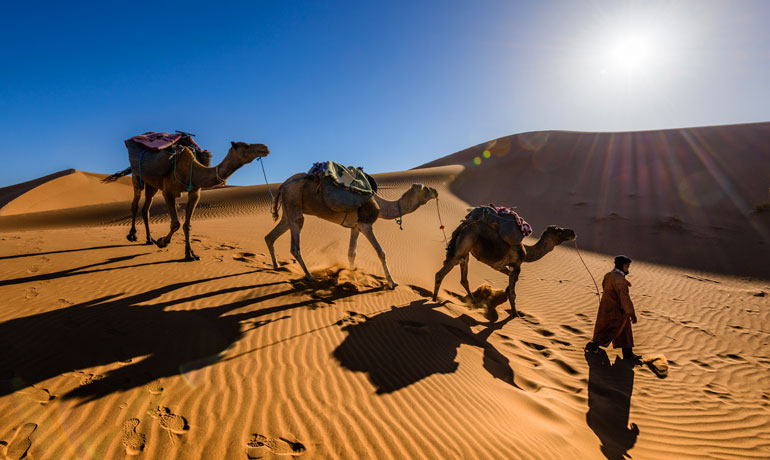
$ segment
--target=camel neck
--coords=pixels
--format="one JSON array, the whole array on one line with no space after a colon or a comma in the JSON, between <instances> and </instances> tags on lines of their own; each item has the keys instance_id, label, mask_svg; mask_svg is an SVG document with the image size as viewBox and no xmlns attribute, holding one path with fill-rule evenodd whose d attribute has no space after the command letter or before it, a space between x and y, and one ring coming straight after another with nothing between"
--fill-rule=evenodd
<instances>
[{"instance_id":1,"label":"camel neck","mask_svg":"<svg viewBox=\"0 0 770 460\"><path fill-rule=\"evenodd\" d=\"M547 238L544 234L538 241L535 245L524 245L526 253L525 257L524 262L533 262L538 260L548 253L552 251L555 245L551 238Z\"/></svg>"},{"instance_id":2,"label":"camel neck","mask_svg":"<svg viewBox=\"0 0 770 460\"><path fill-rule=\"evenodd\" d=\"M237 168L229 154L219 164L214 167L207 167L200 164L195 164L193 175L193 181L195 186L200 187L214 187L223 183Z\"/></svg>"},{"instance_id":3,"label":"camel neck","mask_svg":"<svg viewBox=\"0 0 770 460\"><path fill-rule=\"evenodd\" d=\"M376 201L380 208L380 212L379 217L385 219L392 220L415 211L420 205L414 200L409 200L405 194L397 200L393 201L386 200L378 195L374 196Z\"/></svg>"}]
</instances>

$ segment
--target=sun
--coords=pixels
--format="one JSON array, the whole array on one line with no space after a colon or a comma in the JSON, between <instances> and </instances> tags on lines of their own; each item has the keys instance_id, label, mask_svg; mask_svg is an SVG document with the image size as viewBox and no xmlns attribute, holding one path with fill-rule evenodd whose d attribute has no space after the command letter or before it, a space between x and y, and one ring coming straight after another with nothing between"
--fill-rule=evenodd
<instances>
[{"instance_id":1,"label":"sun","mask_svg":"<svg viewBox=\"0 0 770 460\"><path fill-rule=\"evenodd\" d=\"M651 41L646 37L642 35L633 35L631 36L619 37L617 41L609 48L609 59L611 67L621 70L627 71L637 71L649 64L651 51Z\"/></svg>"}]
</instances>

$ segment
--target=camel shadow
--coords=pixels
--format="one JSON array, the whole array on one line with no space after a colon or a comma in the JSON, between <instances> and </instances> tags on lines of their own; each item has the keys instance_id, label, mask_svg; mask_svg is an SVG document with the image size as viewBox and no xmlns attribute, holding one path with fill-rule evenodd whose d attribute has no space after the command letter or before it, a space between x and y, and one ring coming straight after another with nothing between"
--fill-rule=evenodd
<instances>
[{"instance_id":1,"label":"camel shadow","mask_svg":"<svg viewBox=\"0 0 770 460\"><path fill-rule=\"evenodd\" d=\"M0 280L0 287L38 281L46 281L74 276L82 275L101 272L118 270L171 263L178 262L184 262L184 259L156 261L125 266L103 267L107 265L127 261L150 253L135 254L108 258L104 261L62 270L55 272L47 273L12 279Z\"/></svg>"},{"instance_id":2,"label":"camel shadow","mask_svg":"<svg viewBox=\"0 0 770 460\"><path fill-rule=\"evenodd\" d=\"M586 417L587 424L594 432L601 442L601 451L608 460L621 460L626 458L628 451L634 446L639 434L639 429L637 425L632 423L629 428L629 419L630 403L634 381L634 370L635 362L631 360L624 360L618 356L612 364L605 351L600 349L598 353L586 352L585 357L589 366L588 403L589 408Z\"/></svg>"},{"instance_id":3,"label":"camel shadow","mask_svg":"<svg viewBox=\"0 0 770 460\"><path fill-rule=\"evenodd\" d=\"M254 273L250 271L171 284L130 296L110 295L52 311L15 319L0 323L0 397L64 374L79 376L72 371L105 365L119 365L99 376L80 373L81 384L60 397L81 399L80 404L114 393L146 385L160 378L187 373L219 362L227 349L243 337L244 333L281 319L259 319L268 315L301 307L315 307L320 300L305 298L306 288L292 286L287 281L237 286L214 291L207 291L181 298L159 301L164 295L195 285ZM172 306L195 301L202 303L219 295L244 291L241 300L190 310L168 310ZM235 314L230 312L284 296L293 296L303 300ZM250 291L268 286L286 284L288 289L255 296ZM328 302L363 293L333 290L327 298Z\"/></svg>"},{"instance_id":4,"label":"camel shadow","mask_svg":"<svg viewBox=\"0 0 770 460\"><path fill-rule=\"evenodd\" d=\"M66 253L87 251L91 250L108 249L127 247L139 246L139 244L134 243L132 244L126 244L97 246L84 248L73 249L59 250L53 251L32 253L18 254L7 256L0 256L0 260L20 258L46 255Z\"/></svg>"},{"instance_id":5,"label":"camel shadow","mask_svg":"<svg viewBox=\"0 0 770 460\"><path fill-rule=\"evenodd\" d=\"M378 394L392 393L434 374L449 374L457 371L459 363L455 361L459 345L466 344L482 348L484 353L483 366L492 376L518 388L508 359L487 341L490 335L515 317L509 316L496 324L481 323L466 315L455 318L433 309L435 305L422 299L401 307L396 307L360 322L342 327L349 335L333 352L333 357L348 370L367 373ZM471 326L484 325L488 327L477 333L473 333Z\"/></svg>"}]
</instances>

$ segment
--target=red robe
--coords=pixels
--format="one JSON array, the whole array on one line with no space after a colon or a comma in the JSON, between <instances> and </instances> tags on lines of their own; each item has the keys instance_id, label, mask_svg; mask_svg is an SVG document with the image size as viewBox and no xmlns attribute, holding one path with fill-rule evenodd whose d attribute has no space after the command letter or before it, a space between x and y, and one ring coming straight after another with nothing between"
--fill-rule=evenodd
<instances>
[{"instance_id":1,"label":"red robe","mask_svg":"<svg viewBox=\"0 0 770 460\"><path fill-rule=\"evenodd\" d=\"M605 347L612 343L614 348L632 348L634 344L631 323L631 316L635 317L635 310L629 294L629 283L624 276L616 271L610 271L605 276L602 282L603 290L596 321L592 341L600 346Z\"/></svg>"}]
</instances>

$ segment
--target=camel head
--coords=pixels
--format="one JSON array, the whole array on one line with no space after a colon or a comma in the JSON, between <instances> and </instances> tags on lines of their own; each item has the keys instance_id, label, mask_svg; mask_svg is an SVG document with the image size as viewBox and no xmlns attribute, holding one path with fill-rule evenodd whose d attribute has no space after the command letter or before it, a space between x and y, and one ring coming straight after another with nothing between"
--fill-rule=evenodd
<instances>
[{"instance_id":1,"label":"camel head","mask_svg":"<svg viewBox=\"0 0 770 460\"><path fill-rule=\"evenodd\" d=\"M552 239L555 245L558 245L566 241L570 241L576 239L576 234L573 229L559 227L554 225L551 225L546 228L541 237L541 239L546 239L544 238Z\"/></svg>"},{"instance_id":2,"label":"camel head","mask_svg":"<svg viewBox=\"0 0 770 460\"><path fill-rule=\"evenodd\" d=\"M436 189L431 187L426 186L422 184L413 184L410 188L403 196L407 198L412 198L416 200L421 205L427 203L429 200L438 198L438 193Z\"/></svg>"},{"instance_id":3,"label":"camel head","mask_svg":"<svg viewBox=\"0 0 770 460\"><path fill-rule=\"evenodd\" d=\"M228 157L230 157L240 164L244 165L254 160L254 159L267 156L270 152L267 146L263 144L250 144L243 142L231 142L231 147L228 152Z\"/></svg>"}]
</instances>

